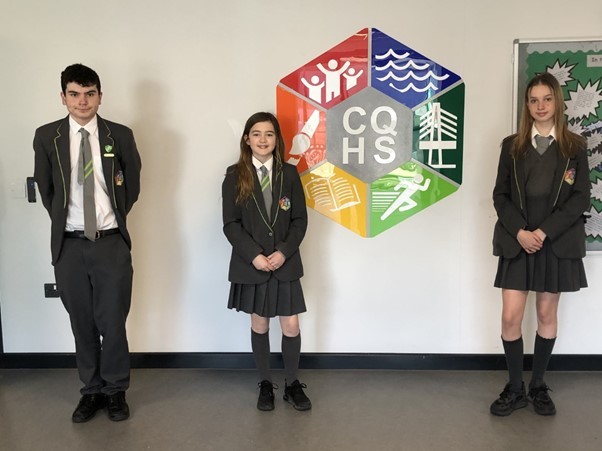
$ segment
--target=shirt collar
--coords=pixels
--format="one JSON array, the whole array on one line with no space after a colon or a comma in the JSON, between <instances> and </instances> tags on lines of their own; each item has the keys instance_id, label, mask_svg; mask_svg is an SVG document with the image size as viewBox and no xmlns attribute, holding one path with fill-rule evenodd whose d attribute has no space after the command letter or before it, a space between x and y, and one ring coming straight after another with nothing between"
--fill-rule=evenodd
<instances>
[{"instance_id":1,"label":"shirt collar","mask_svg":"<svg viewBox=\"0 0 602 451\"><path fill-rule=\"evenodd\" d=\"M531 135L531 139L534 140L536 135L541 135L535 126L535 125L532 126ZM549 136L556 140L556 133L555 126L553 126L547 136Z\"/></svg>"},{"instance_id":2,"label":"shirt collar","mask_svg":"<svg viewBox=\"0 0 602 451\"><path fill-rule=\"evenodd\" d=\"M83 126L79 124L75 121L70 114L69 119L70 129L73 134L78 133L82 127L86 129L90 134L90 135L95 136L98 128L98 123L96 114L88 123Z\"/></svg>"},{"instance_id":3,"label":"shirt collar","mask_svg":"<svg viewBox=\"0 0 602 451\"><path fill-rule=\"evenodd\" d=\"M259 169L261 166L265 166L268 171L268 173L271 173L273 165L273 161L274 161L273 157L272 157L267 161L264 163L260 162L258 159L253 156L252 158L252 162L256 170L260 170Z\"/></svg>"}]
</instances>

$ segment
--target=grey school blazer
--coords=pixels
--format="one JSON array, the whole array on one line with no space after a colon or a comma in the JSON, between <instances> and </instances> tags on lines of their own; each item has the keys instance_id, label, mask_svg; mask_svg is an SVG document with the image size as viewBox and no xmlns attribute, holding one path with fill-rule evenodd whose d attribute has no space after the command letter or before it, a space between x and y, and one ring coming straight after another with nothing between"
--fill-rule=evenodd
<instances>
[{"instance_id":1,"label":"grey school blazer","mask_svg":"<svg viewBox=\"0 0 602 451\"><path fill-rule=\"evenodd\" d=\"M573 158L563 157L559 150L558 144L555 140L548 150L556 153L558 160L557 167L554 177L554 189L549 198L548 215L539 227L544 231L551 242L552 250L558 258L581 258L585 256L585 241L584 214L590 207L590 192L589 169L586 151L581 148ZM493 202L498 218L494 228L493 245L493 255L508 258L515 258L522 249L516 238L519 230L527 227L527 211L525 189L524 158L512 158L510 151L515 134L504 139L501 150L496 181L493 193Z\"/></svg>"},{"instance_id":2,"label":"grey school blazer","mask_svg":"<svg viewBox=\"0 0 602 451\"><path fill-rule=\"evenodd\" d=\"M36 130L33 143L35 158L34 177L40 193L41 201L51 217L51 243L52 263L55 264L59 258L63 242L69 202L71 164L69 134L69 116L65 118L42 126ZM123 125L108 121L97 116L100 147L103 173L112 207L115 214L119 230L128 246L131 247L131 240L126 225L126 216L140 195L140 181L141 161L131 129Z\"/></svg>"},{"instance_id":3,"label":"grey school blazer","mask_svg":"<svg viewBox=\"0 0 602 451\"><path fill-rule=\"evenodd\" d=\"M281 281L292 281L303 277L303 268L299 248L307 230L307 213L304 192L299 175L295 167L286 163L278 167L275 162L272 177L272 191L273 199L271 211L271 219L267 220L266 209L259 181L254 170L254 187L252 196L242 204L235 204L237 175L235 165L228 167L222 186L223 214L223 231L232 246L228 280L234 283L255 284L266 282L270 276L269 272L257 270L251 262L259 254L269 255L278 249L286 258L285 263L272 274Z\"/></svg>"}]
</instances>

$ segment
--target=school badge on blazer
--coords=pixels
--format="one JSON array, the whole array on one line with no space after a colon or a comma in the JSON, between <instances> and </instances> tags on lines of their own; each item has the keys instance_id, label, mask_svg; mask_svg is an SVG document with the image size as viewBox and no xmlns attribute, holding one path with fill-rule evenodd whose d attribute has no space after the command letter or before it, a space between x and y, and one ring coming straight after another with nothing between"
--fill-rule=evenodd
<instances>
[{"instance_id":1,"label":"school badge on blazer","mask_svg":"<svg viewBox=\"0 0 602 451\"><path fill-rule=\"evenodd\" d=\"M279 205L280 207L283 211L287 211L290 209L291 205L291 200L287 196L283 196L279 201Z\"/></svg>"},{"instance_id":2,"label":"school badge on blazer","mask_svg":"<svg viewBox=\"0 0 602 451\"><path fill-rule=\"evenodd\" d=\"M122 186L124 181L124 178L123 173L120 169L115 176L115 184L118 186Z\"/></svg>"},{"instance_id":3,"label":"school badge on blazer","mask_svg":"<svg viewBox=\"0 0 602 451\"><path fill-rule=\"evenodd\" d=\"M564 181L570 185L573 185L575 181L576 171L576 169L575 168L571 168L565 172L564 179Z\"/></svg>"},{"instance_id":4,"label":"school badge on blazer","mask_svg":"<svg viewBox=\"0 0 602 451\"><path fill-rule=\"evenodd\" d=\"M113 149L111 145L106 145L104 151L105 149L105 153L102 155L105 157L114 157Z\"/></svg>"}]
</instances>

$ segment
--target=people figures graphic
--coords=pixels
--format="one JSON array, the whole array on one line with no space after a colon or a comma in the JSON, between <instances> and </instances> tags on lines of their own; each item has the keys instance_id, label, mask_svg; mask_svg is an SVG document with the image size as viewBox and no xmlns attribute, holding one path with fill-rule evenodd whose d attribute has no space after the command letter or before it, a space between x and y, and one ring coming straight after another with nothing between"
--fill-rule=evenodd
<instances>
[{"instance_id":1,"label":"people figures graphic","mask_svg":"<svg viewBox=\"0 0 602 451\"><path fill-rule=\"evenodd\" d=\"M585 231L583 214L590 207L590 190L589 171L584 138L568 130L564 114L563 94L558 82L550 73L535 75L527 85L518 132L502 140L499 162L493 195L493 202L498 218L494 228L493 252L499 259L494 285L502 289L502 307L501 336L510 379L497 399L490 406L491 414L506 416L532 402L535 412L541 415L555 415L556 409L544 377L557 335L559 298L562 292L574 292L588 285L582 260L585 255ZM523 380L523 345L522 324L529 291L534 291L537 322L531 378L527 393Z\"/></svg>"},{"instance_id":2,"label":"people figures graphic","mask_svg":"<svg viewBox=\"0 0 602 451\"><path fill-rule=\"evenodd\" d=\"M329 102L333 99L341 95L341 74L347 70L351 63L347 61L339 68L337 70L338 62L334 59L330 59L327 64L328 68L326 68L320 63L317 64L317 68L325 75L325 102Z\"/></svg>"},{"instance_id":3,"label":"people figures graphic","mask_svg":"<svg viewBox=\"0 0 602 451\"><path fill-rule=\"evenodd\" d=\"M343 76L346 80L346 90L349 90L356 86L358 78L362 75L363 71L363 69L356 73L356 72L355 68L351 67L346 71L348 72L343 73Z\"/></svg>"},{"instance_id":4,"label":"people figures graphic","mask_svg":"<svg viewBox=\"0 0 602 451\"><path fill-rule=\"evenodd\" d=\"M322 99L322 89L325 85L325 82L323 80L320 84L320 80L317 75L313 75L310 79L310 83L303 77L301 77L301 81L307 88L309 92L308 94L309 98L317 102L317 103L321 103Z\"/></svg>"},{"instance_id":5,"label":"people figures graphic","mask_svg":"<svg viewBox=\"0 0 602 451\"><path fill-rule=\"evenodd\" d=\"M298 314L307 311L300 280L304 273L299 248L307 229L307 215L304 191L296 168L284 162L284 143L277 119L270 113L261 112L252 115L246 122L240 142L240 154L238 163L227 168L222 186L223 208L223 231L232 246L229 274L230 288L228 308L249 313L251 320L251 345L259 376L259 394L257 409L265 411L274 409L274 388L279 388L271 381L269 327L271 318L278 316L282 331L282 353L285 370L284 400L298 410L311 410L311 403L302 389L307 387L298 380L298 369L301 345L301 338Z\"/></svg>"}]
</instances>

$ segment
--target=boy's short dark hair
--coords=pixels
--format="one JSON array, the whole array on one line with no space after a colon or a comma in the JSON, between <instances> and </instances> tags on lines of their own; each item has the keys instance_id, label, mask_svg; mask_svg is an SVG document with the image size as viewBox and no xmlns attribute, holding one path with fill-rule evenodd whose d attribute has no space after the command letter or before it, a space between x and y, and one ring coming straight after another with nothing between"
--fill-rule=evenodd
<instances>
[{"instance_id":1,"label":"boy's short dark hair","mask_svg":"<svg viewBox=\"0 0 602 451\"><path fill-rule=\"evenodd\" d=\"M74 64L67 67L61 74L61 88L64 95L66 92L66 87L68 83L73 82L85 87L96 85L99 93L101 93L101 83L98 74L92 69L81 64Z\"/></svg>"}]
</instances>

